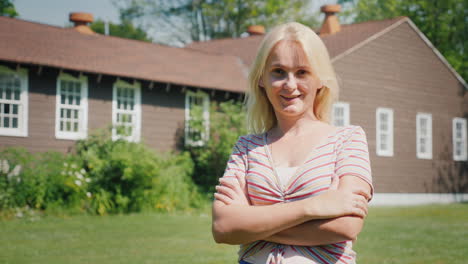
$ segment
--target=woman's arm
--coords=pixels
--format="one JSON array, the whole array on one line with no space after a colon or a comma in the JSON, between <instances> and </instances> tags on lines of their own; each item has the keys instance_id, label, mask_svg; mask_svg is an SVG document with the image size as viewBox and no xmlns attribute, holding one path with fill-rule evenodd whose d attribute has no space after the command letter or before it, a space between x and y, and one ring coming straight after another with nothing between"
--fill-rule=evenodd
<instances>
[{"instance_id":1,"label":"woman's arm","mask_svg":"<svg viewBox=\"0 0 468 264\"><path fill-rule=\"evenodd\" d=\"M330 244L336 243L348 240L356 240L357 236L361 231L364 223L364 218L356 216L343 216L338 218L318 220L312 220L284 230L264 239L264 240L277 243L302 246L312 246ZM353 176L345 176L340 179L338 190L349 190L358 186L365 193L367 193L366 198L370 199L371 188L369 184L360 178Z\"/></svg>"},{"instance_id":2,"label":"woman's arm","mask_svg":"<svg viewBox=\"0 0 468 264\"><path fill-rule=\"evenodd\" d=\"M243 189L238 182L222 180L223 187L218 187L217 199L213 202L213 221L212 230L215 241L219 243L236 244L241 244L259 240L263 240L279 232L293 227L314 219L324 219L333 218L346 215L354 215L362 217L366 215L366 200L363 196L364 194L357 188L346 190L330 190L321 195L312 197L302 200L289 203L280 203L272 205L262 206L250 206L244 202L238 203L246 197Z\"/></svg>"},{"instance_id":3,"label":"woman's arm","mask_svg":"<svg viewBox=\"0 0 468 264\"><path fill-rule=\"evenodd\" d=\"M346 216L333 219L310 221L286 230L280 232L265 240L281 243L296 245L320 245L340 242L346 240L355 240L363 226L364 219L359 217L351 216ZM366 134L362 127L357 126L339 149L337 153L337 162L335 168L335 175L340 178L338 189L344 191L359 188L365 193L367 193L366 197L368 201L371 199L373 192L370 161L368 153L368 148Z\"/></svg>"}]
</instances>

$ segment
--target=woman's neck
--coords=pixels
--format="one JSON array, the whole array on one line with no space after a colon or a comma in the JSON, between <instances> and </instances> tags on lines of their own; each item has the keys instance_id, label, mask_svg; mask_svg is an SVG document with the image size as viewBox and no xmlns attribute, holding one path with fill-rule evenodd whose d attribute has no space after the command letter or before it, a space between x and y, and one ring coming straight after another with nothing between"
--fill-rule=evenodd
<instances>
[{"instance_id":1,"label":"woman's neck","mask_svg":"<svg viewBox=\"0 0 468 264\"><path fill-rule=\"evenodd\" d=\"M310 129L315 127L318 125L323 124L323 122L317 119L313 113L305 113L304 115L291 117L291 116L277 116L277 125L273 128L271 132L277 137L281 137L285 135L290 136L299 136L305 134L310 133Z\"/></svg>"}]
</instances>

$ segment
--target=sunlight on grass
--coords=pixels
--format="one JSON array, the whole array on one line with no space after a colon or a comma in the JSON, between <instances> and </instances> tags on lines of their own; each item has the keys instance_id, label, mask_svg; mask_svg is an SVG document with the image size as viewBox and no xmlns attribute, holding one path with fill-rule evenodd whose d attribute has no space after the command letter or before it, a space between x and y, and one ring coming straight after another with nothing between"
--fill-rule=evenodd
<instances>
[{"instance_id":1,"label":"sunlight on grass","mask_svg":"<svg viewBox=\"0 0 468 264\"><path fill-rule=\"evenodd\" d=\"M214 242L211 236L211 217L208 211L188 214L184 213L166 214L141 214L106 216L101 217L82 215L66 217L46 216L34 221L23 219L0 221L0 263L214 263L235 263L236 259L237 246L219 245ZM364 228L354 248L358 255L358 264L375 263L408 263L463 264L468 258L468 204L454 204L411 207L372 207Z\"/></svg>"}]
</instances>

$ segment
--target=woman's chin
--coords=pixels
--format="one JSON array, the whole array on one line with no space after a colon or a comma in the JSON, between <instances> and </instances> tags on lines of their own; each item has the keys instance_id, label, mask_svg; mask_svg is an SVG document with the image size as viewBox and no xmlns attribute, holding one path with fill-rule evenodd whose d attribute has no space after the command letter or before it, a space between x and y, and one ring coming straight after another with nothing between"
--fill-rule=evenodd
<instances>
[{"instance_id":1,"label":"woman's chin","mask_svg":"<svg viewBox=\"0 0 468 264\"><path fill-rule=\"evenodd\" d=\"M285 115L290 116L294 116L302 114L304 111L299 107L295 105L291 105L284 107L281 112Z\"/></svg>"}]
</instances>

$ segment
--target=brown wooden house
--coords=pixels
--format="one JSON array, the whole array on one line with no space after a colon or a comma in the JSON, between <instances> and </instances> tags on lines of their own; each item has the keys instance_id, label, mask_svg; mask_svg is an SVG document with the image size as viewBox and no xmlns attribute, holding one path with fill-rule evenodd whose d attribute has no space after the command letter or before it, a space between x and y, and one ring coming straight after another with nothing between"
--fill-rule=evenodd
<instances>
[{"instance_id":1,"label":"brown wooden house","mask_svg":"<svg viewBox=\"0 0 468 264\"><path fill-rule=\"evenodd\" d=\"M240 97L245 90L247 70L263 37L261 27L251 27L249 37L193 43L183 49L95 34L89 31L83 23L90 20L85 14L70 17L80 25L71 30L4 17L0 17L0 133L0 147L23 146L33 151L57 150L67 151L77 139L86 137L92 130L113 124L122 126L128 132L124 135L114 129L114 136L144 142L155 149L166 150L177 148L179 135L184 134L188 144L201 144L191 139L192 134L201 133L206 140L210 136L206 133L192 130L188 125L191 106L197 104L206 106L209 101ZM468 114L467 84L408 17L346 25L339 25L333 6L322 9L327 12L320 34L329 51L334 67L341 81L340 101L334 106L334 124L339 125L353 124L362 126L367 134L376 194L371 204L412 204L468 200L467 124Z\"/></svg>"},{"instance_id":2,"label":"brown wooden house","mask_svg":"<svg viewBox=\"0 0 468 264\"><path fill-rule=\"evenodd\" d=\"M353 124L362 126L367 136L376 195L371 204L412 204L468 200L467 124L468 114L468 85L409 18L404 17L346 25L340 25L335 13L339 11L339 5L323 6L322 11L326 13L325 21L318 33L327 47L335 69L341 82L339 102L334 105L333 122L337 125ZM220 54L227 54L239 57L247 67L252 63L257 48L263 38L261 34L254 34L247 38L212 40L214 41L193 43L186 48ZM253 27L256 33L263 31Z\"/></svg>"}]
</instances>

